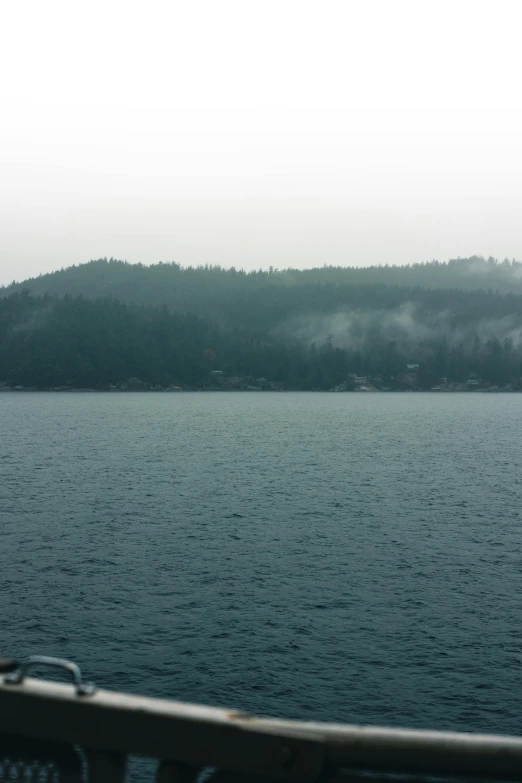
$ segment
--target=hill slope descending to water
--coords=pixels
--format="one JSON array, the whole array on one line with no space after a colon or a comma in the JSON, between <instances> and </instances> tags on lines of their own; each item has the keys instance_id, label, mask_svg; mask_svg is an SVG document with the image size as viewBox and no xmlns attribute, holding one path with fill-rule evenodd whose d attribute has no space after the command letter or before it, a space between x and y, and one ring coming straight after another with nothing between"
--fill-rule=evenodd
<instances>
[{"instance_id":1,"label":"hill slope descending to water","mask_svg":"<svg viewBox=\"0 0 522 783\"><path fill-rule=\"evenodd\" d=\"M522 294L504 294L491 291L412 287L365 283L323 282L340 270L313 270L309 273L295 273L298 282L290 283L291 273L246 274L218 269L183 270L171 266L146 268L101 261L28 282L26 290L4 289L0 302L0 388L25 387L41 388L72 387L137 389L166 387L240 389L364 389L497 388L522 389ZM76 291L58 296L31 291L31 282L43 286L45 281L92 280L92 274L107 287L104 298L95 298L96 286L84 285L83 296ZM122 290L123 281L139 281L141 274L150 287L127 286L127 297ZM180 281L178 287L161 283L163 279ZM155 297L158 304L145 303Z\"/></svg>"}]
</instances>

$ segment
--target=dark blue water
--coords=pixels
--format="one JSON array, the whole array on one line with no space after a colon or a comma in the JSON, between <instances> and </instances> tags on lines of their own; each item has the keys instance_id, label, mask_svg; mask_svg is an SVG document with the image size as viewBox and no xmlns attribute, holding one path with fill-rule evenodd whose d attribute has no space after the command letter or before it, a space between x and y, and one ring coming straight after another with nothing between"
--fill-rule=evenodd
<instances>
[{"instance_id":1,"label":"dark blue water","mask_svg":"<svg viewBox=\"0 0 522 783\"><path fill-rule=\"evenodd\" d=\"M44 653L76 659L98 685L291 717L521 733L522 623L522 395L352 394L5 394L0 395L1 654Z\"/></svg>"}]
</instances>

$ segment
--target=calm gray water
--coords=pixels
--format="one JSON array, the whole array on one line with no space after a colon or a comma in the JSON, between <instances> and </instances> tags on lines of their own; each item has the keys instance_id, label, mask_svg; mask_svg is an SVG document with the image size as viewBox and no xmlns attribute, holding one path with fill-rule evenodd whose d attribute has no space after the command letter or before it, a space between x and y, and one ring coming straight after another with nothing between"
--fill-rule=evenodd
<instances>
[{"instance_id":1,"label":"calm gray water","mask_svg":"<svg viewBox=\"0 0 522 783\"><path fill-rule=\"evenodd\" d=\"M521 733L522 623L522 395L360 394L5 394L0 395L1 654L52 654L75 659L99 685L292 717Z\"/></svg>"}]
</instances>

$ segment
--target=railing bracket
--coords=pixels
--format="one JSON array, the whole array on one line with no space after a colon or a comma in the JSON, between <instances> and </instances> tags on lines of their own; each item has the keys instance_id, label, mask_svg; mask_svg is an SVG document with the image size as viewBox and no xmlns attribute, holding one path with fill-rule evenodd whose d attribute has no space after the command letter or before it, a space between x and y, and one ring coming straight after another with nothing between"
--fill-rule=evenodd
<instances>
[{"instance_id":1,"label":"railing bracket","mask_svg":"<svg viewBox=\"0 0 522 783\"><path fill-rule=\"evenodd\" d=\"M56 668L66 671L71 674L73 682L75 686L77 696L90 696L94 694L96 690L95 684L88 682L83 682L80 669L78 665L69 661L52 657L35 655L25 659L20 663L13 661L11 667L3 670L8 672L4 678L5 685L18 685L22 684L30 668L44 666ZM0 659L4 661L7 659Z\"/></svg>"}]
</instances>

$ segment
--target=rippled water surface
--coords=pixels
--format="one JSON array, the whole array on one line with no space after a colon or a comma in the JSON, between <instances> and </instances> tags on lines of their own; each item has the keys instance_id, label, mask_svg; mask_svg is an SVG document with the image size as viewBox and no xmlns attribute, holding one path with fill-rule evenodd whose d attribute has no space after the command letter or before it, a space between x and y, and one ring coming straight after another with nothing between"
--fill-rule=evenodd
<instances>
[{"instance_id":1,"label":"rippled water surface","mask_svg":"<svg viewBox=\"0 0 522 783\"><path fill-rule=\"evenodd\" d=\"M352 394L67 394L5 393L0 396L0 582L2 655L52 654L75 659L99 685L292 717L521 733L522 573L522 395Z\"/></svg>"}]
</instances>

